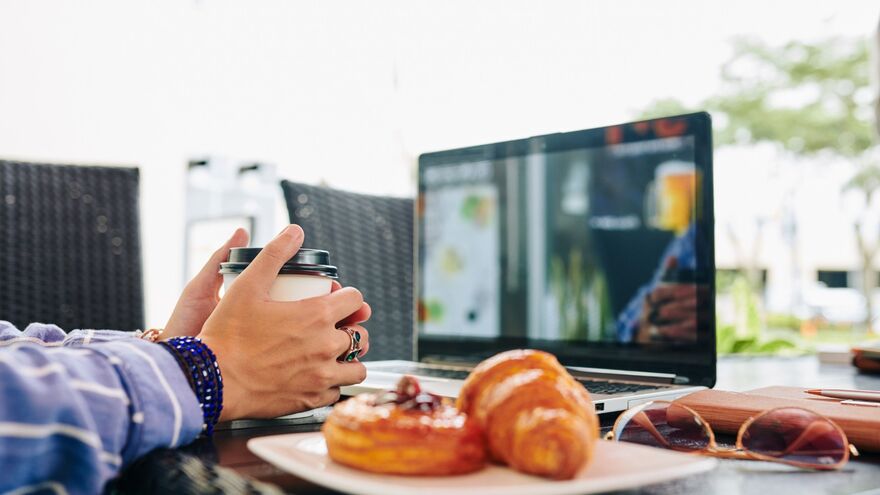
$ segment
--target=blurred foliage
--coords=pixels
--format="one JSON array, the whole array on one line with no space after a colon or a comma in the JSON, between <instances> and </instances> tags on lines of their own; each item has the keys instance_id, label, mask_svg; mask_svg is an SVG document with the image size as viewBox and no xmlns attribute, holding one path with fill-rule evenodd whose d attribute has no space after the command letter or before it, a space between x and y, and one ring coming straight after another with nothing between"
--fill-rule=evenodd
<instances>
[{"instance_id":1,"label":"blurred foliage","mask_svg":"<svg viewBox=\"0 0 880 495\"><path fill-rule=\"evenodd\" d=\"M710 105L725 114L729 120L717 135L721 143L770 141L780 143L788 151L798 154L808 154L826 150L845 156L857 156L870 147L875 141L869 71L868 41L835 38L814 44L790 42L780 47L773 47L751 40L736 40L734 47L735 56L722 67L724 87L721 94L710 101Z\"/></svg>"},{"instance_id":2,"label":"blurred foliage","mask_svg":"<svg viewBox=\"0 0 880 495\"><path fill-rule=\"evenodd\" d=\"M718 355L738 354L761 355L777 355L781 354L792 355L803 354L810 351L809 347L802 343L796 334L787 335L781 334L774 337L758 337L754 336L742 337L737 335L734 325L720 325L717 331L717 351Z\"/></svg>"},{"instance_id":3,"label":"blurred foliage","mask_svg":"<svg viewBox=\"0 0 880 495\"><path fill-rule=\"evenodd\" d=\"M844 189L859 192L863 197L865 204L871 204L873 200L874 194L880 191L880 165L868 162L845 184Z\"/></svg>"},{"instance_id":4,"label":"blurred foliage","mask_svg":"<svg viewBox=\"0 0 880 495\"><path fill-rule=\"evenodd\" d=\"M718 354L752 354L756 355L771 354L801 354L811 350L799 337L796 332L789 331L764 332L768 322L764 320L759 299L744 276L738 274L730 285L730 295L734 302L736 317L733 324L719 324L717 328L716 341Z\"/></svg>"},{"instance_id":5,"label":"blurred foliage","mask_svg":"<svg viewBox=\"0 0 880 495\"><path fill-rule=\"evenodd\" d=\"M800 330L803 323L801 319L793 315L787 314L766 314L765 319L767 328L776 329L784 329L796 331Z\"/></svg>"},{"instance_id":6,"label":"blurred foliage","mask_svg":"<svg viewBox=\"0 0 880 495\"><path fill-rule=\"evenodd\" d=\"M716 270L716 292L720 294L731 292L734 283L739 276L741 276L737 271L731 270Z\"/></svg>"},{"instance_id":7,"label":"blurred foliage","mask_svg":"<svg viewBox=\"0 0 880 495\"><path fill-rule=\"evenodd\" d=\"M722 86L717 95L702 102L694 108L674 99L664 99L653 102L639 117L648 118L706 109L714 114L715 143L719 145L772 142L795 154L804 155L826 152L849 157L859 156L876 142L873 119L873 100L869 75L869 52L867 39L833 38L816 43L790 42L780 46L770 46L760 41L742 38L733 41L734 54L722 67Z\"/></svg>"},{"instance_id":8,"label":"blurred foliage","mask_svg":"<svg viewBox=\"0 0 880 495\"><path fill-rule=\"evenodd\" d=\"M853 333L853 323L837 323L824 320L805 320L789 314L764 313L761 307L760 298L754 291L744 275L740 273L727 272L724 277L716 277L717 294L730 297L733 301L735 317L733 321L722 322L720 317L716 334L718 354L736 354L767 355L771 354L798 355L815 351L816 344L850 344L864 340L862 335Z\"/></svg>"},{"instance_id":9,"label":"blurred foliage","mask_svg":"<svg viewBox=\"0 0 880 495\"><path fill-rule=\"evenodd\" d=\"M735 336L743 338L755 338L759 337L764 326L763 313L759 299L744 276L739 276L733 282L730 291L733 300L736 316L734 325Z\"/></svg>"}]
</instances>

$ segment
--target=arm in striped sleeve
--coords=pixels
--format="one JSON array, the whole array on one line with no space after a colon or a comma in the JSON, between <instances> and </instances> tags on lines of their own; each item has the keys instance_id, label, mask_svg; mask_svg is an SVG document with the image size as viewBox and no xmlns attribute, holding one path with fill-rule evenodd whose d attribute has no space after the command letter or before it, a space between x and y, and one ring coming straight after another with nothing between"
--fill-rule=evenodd
<instances>
[{"instance_id":1,"label":"arm in striped sleeve","mask_svg":"<svg viewBox=\"0 0 880 495\"><path fill-rule=\"evenodd\" d=\"M25 335L4 322L0 322L0 474L0 493L18 489L63 493L100 493L105 483L117 473L121 467L153 449L183 445L196 438L202 427L202 413L185 377L172 355L160 346L137 339L120 339L83 346L67 347L59 344L65 338L53 330L31 325Z\"/></svg>"}]
</instances>

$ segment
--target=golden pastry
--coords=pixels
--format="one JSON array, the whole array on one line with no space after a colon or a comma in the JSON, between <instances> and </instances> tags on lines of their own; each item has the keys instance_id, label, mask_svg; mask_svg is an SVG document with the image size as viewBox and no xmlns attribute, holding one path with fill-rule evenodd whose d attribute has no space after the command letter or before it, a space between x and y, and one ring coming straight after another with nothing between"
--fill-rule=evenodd
<instances>
[{"instance_id":1,"label":"golden pastry","mask_svg":"<svg viewBox=\"0 0 880 495\"><path fill-rule=\"evenodd\" d=\"M479 364L467 378L458 398L457 405L460 411L467 414L483 429L490 455L495 460L520 471L556 479L571 479L590 462L598 435L598 419L588 393L551 354L532 350L515 350L499 354Z\"/></svg>"},{"instance_id":2,"label":"golden pastry","mask_svg":"<svg viewBox=\"0 0 880 495\"><path fill-rule=\"evenodd\" d=\"M481 469L486 463L486 452L481 432L475 423L455 408L449 400L436 395L421 391L416 378L404 376L395 391L359 395L336 405L322 428L330 458L339 463L362 470L380 473L412 475L447 475L467 473Z\"/></svg>"}]
</instances>

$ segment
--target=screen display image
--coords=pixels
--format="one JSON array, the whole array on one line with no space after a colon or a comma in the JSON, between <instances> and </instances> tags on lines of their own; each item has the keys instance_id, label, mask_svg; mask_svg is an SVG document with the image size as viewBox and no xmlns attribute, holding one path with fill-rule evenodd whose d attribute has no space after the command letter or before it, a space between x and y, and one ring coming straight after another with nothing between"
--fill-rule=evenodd
<instances>
[{"instance_id":1,"label":"screen display image","mask_svg":"<svg viewBox=\"0 0 880 495\"><path fill-rule=\"evenodd\" d=\"M471 349L475 357L500 348L531 347L553 351L565 362L596 363L595 357L648 363L673 359L685 363L714 364L714 262L712 255L711 180L711 149L707 114L697 114L422 155L419 164L419 356Z\"/></svg>"},{"instance_id":2,"label":"screen display image","mask_svg":"<svg viewBox=\"0 0 880 495\"><path fill-rule=\"evenodd\" d=\"M699 173L695 165L693 137L670 137L591 149L548 154L546 158L545 206L546 254L543 324L539 329L529 329L529 336L548 339L633 342L693 343L697 341L696 298L699 277L705 285L705 276L698 276L695 255L695 227Z\"/></svg>"},{"instance_id":3,"label":"screen display image","mask_svg":"<svg viewBox=\"0 0 880 495\"><path fill-rule=\"evenodd\" d=\"M500 335L500 314L499 265L497 261L499 252L498 203L497 187L492 180L492 166L488 161L458 166L433 169L426 177L426 182L434 185L424 199L424 213L429 216L424 223L424 237L426 241L425 260L422 272L424 287L422 298L424 328L426 333L483 337L494 337Z\"/></svg>"}]
</instances>

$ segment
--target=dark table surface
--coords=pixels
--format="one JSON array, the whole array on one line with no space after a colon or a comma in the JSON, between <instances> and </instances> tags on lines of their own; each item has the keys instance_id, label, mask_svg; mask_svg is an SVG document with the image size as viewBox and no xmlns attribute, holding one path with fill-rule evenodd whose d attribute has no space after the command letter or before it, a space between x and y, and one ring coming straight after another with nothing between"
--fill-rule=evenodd
<instances>
[{"instance_id":1,"label":"dark table surface","mask_svg":"<svg viewBox=\"0 0 880 495\"><path fill-rule=\"evenodd\" d=\"M665 483L648 486L627 493L652 494L670 494L691 493L714 494L764 493L770 495L794 493L798 495L868 493L880 495L880 455L863 455L836 472L811 472L771 463L728 460L721 460L717 468L711 472ZM719 361L719 378L716 389L741 391L772 385L835 388L854 388L880 390L880 376L859 374L851 366L836 364L821 364L816 357L792 358L724 358ZM261 436L318 430L319 426L306 420L291 420L302 424L255 423L253 427L218 431L211 442L198 446L198 455L208 462L215 462L242 475L274 485L289 493L302 494L333 493L281 471L252 454L245 445L249 439ZM603 424L609 423L613 418L603 418Z\"/></svg>"}]
</instances>

